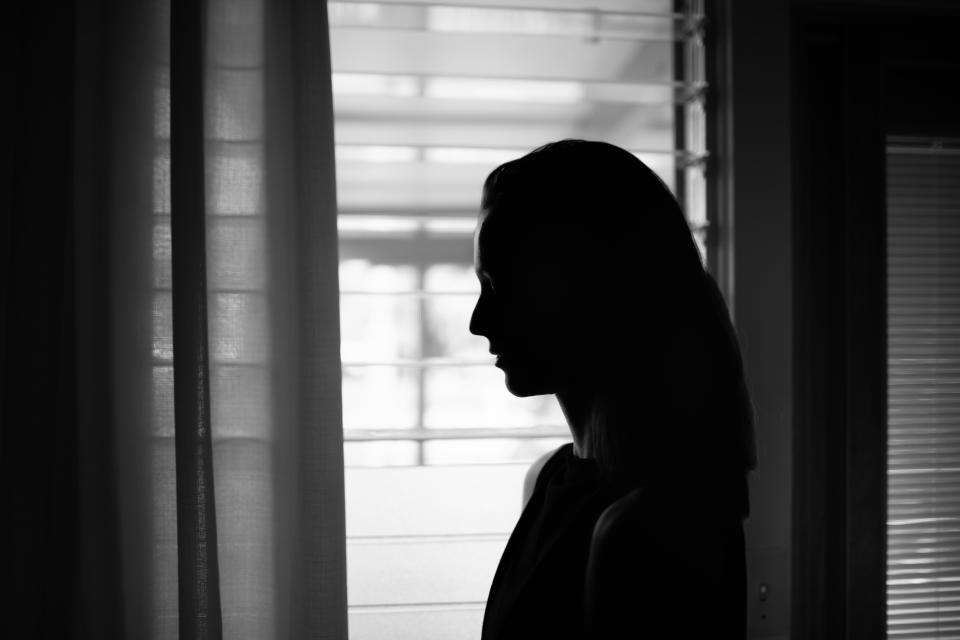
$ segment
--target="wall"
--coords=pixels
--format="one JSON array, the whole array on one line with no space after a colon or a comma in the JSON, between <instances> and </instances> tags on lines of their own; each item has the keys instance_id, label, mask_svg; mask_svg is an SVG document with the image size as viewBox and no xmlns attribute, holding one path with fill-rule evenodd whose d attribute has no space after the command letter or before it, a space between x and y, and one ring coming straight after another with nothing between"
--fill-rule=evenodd
<instances>
[{"instance_id":1,"label":"wall","mask_svg":"<svg viewBox=\"0 0 960 640\"><path fill-rule=\"evenodd\" d=\"M757 414L758 467L751 480L751 515L746 525L748 572L748 625L750 638L787 638L789 634L792 437L792 311L789 58L790 5L786 0L742 1L734 0L727 5L726 41L729 70L726 87L721 86L717 96L729 127L729 146L718 162L727 164L717 168L729 175L733 187L727 197L731 218L726 228L733 242L733 310ZM765 602L760 600L760 584L769 585Z\"/></svg>"}]
</instances>

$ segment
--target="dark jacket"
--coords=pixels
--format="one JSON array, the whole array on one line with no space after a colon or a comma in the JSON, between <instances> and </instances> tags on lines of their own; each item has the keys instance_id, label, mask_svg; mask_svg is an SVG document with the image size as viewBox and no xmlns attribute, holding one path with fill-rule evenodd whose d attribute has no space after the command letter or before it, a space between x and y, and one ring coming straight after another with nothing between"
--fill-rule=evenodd
<instances>
[{"instance_id":1,"label":"dark jacket","mask_svg":"<svg viewBox=\"0 0 960 640\"><path fill-rule=\"evenodd\" d=\"M636 535L636 544L629 544L623 561L641 569L617 575L616 571L601 578L606 593L602 620L590 622L591 634L586 631L585 604L591 548L601 536L597 524L601 517L609 524L611 514L622 508L636 487L618 487L603 481L594 460L576 458L569 443L559 448L542 468L532 494L506 546L492 583L483 622L482 640L593 640L593 636L624 638L745 638L745 573L742 513L733 503L697 498L698 508L681 503L680 493L655 502L655 519L654 536ZM709 555L705 562L699 561L696 551ZM650 513L649 500L644 513Z\"/></svg>"}]
</instances>

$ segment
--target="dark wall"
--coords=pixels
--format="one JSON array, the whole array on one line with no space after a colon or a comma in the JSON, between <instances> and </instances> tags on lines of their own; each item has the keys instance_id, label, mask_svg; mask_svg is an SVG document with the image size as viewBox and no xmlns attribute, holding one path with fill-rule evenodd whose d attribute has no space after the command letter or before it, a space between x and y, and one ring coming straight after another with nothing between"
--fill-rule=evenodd
<instances>
[{"instance_id":1,"label":"dark wall","mask_svg":"<svg viewBox=\"0 0 960 640\"><path fill-rule=\"evenodd\" d=\"M727 207L729 219L724 232L732 247L732 305L757 412L758 468L751 482L751 516L747 524L750 638L791 638L791 561L796 527L817 527L819 523L793 522L794 477L797 463L794 449L796 404L794 371L796 360L793 344L795 330L794 203L798 195L793 179L798 141L793 139L792 124L800 97L794 94L793 33L797 16L812 10L850 9L870 13L944 7L956 9L956 2L915 0L732 0L723 3L718 22L726 64L720 75L714 107L720 110L728 134L714 165L715 174L730 183L722 205ZM768 598L760 600L759 584L768 584Z\"/></svg>"}]
</instances>

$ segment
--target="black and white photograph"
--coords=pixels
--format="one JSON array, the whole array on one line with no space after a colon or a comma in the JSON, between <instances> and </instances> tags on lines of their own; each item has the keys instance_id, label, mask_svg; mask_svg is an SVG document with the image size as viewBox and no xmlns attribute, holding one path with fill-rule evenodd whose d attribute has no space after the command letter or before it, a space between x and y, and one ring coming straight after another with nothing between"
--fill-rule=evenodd
<instances>
[{"instance_id":1,"label":"black and white photograph","mask_svg":"<svg viewBox=\"0 0 960 640\"><path fill-rule=\"evenodd\" d=\"M0 209L0 638L24 640L960 640L960 0L26 0L4 11L5 142Z\"/></svg>"}]
</instances>

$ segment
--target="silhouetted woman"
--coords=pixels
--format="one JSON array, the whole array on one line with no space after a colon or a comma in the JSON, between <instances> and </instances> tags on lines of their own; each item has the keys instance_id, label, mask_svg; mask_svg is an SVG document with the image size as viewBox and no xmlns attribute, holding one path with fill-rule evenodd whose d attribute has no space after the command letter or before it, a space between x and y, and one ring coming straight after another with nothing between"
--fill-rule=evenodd
<instances>
[{"instance_id":1,"label":"silhouetted woman","mask_svg":"<svg viewBox=\"0 0 960 640\"><path fill-rule=\"evenodd\" d=\"M482 289L469 326L472 333L488 338L509 391L517 396L556 394L574 440L536 461L526 476L524 509L504 552L490 590L483 622L483 640L586 638L741 638L745 636L745 572L743 520L748 514L747 474L755 465L753 414L736 337L716 282L705 272L683 213L665 184L635 156L608 143L563 139L495 169L485 181L475 243L475 267Z\"/></svg>"}]
</instances>

